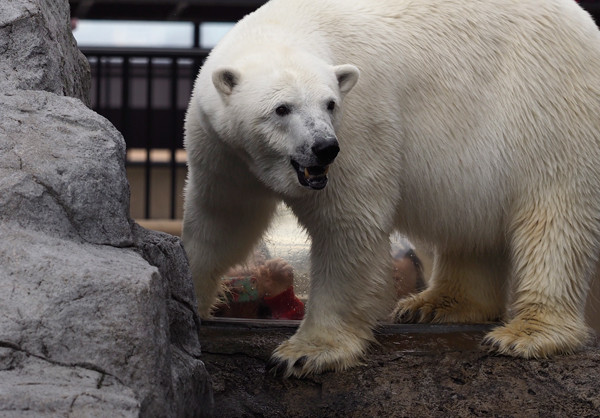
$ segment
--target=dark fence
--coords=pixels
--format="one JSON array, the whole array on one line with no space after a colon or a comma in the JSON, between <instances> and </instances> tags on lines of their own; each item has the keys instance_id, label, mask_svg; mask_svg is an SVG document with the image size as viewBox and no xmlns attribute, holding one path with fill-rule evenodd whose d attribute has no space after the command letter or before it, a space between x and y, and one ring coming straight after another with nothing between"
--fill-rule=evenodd
<instances>
[{"instance_id":1,"label":"dark fence","mask_svg":"<svg viewBox=\"0 0 600 418\"><path fill-rule=\"evenodd\" d=\"M144 218L151 218L150 203L152 195L151 172L152 168L158 166L168 166L170 170L170 183L169 210L171 219L176 218L176 203L177 197L176 170L186 163L177 158L178 153L183 147L183 121L196 74L209 51L204 49L106 48L80 48L90 62L92 77L91 102L94 110L109 119L124 136L128 150L143 150L142 159L128 159L127 164L131 166L143 166L145 175L144 184ZM169 157L167 161L151 159L151 151L156 149L168 150Z\"/></svg>"}]
</instances>

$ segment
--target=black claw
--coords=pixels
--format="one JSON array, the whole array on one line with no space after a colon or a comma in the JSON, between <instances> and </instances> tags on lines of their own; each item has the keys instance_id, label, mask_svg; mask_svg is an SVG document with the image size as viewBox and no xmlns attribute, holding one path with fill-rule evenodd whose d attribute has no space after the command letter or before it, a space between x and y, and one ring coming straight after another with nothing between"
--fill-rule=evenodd
<instances>
[{"instance_id":1,"label":"black claw","mask_svg":"<svg viewBox=\"0 0 600 418\"><path fill-rule=\"evenodd\" d=\"M281 361L275 372L275 375L279 377L286 377L288 369L288 362L286 361Z\"/></svg>"},{"instance_id":2,"label":"black claw","mask_svg":"<svg viewBox=\"0 0 600 418\"><path fill-rule=\"evenodd\" d=\"M413 322L413 314L409 311L408 310L401 313L398 318L398 322L403 323L409 323Z\"/></svg>"},{"instance_id":3,"label":"black claw","mask_svg":"<svg viewBox=\"0 0 600 418\"><path fill-rule=\"evenodd\" d=\"M301 369L306 363L308 359L308 357L306 356L302 356L296 360L293 366L294 368Z\"/></svg>"},{"instance_id":4,"label":"black claw","mask_svg":"<svg viewBox=\"0 0 600 418\"><path fill-rule=\"evenodd\" d=\"M488 337L484 337L481 343L482 346L487 348L489 352L500 352L501 346L500 342Z\"/></svg>"},{"instance_id":5,"label":"black claw","mask_svg":"<svg viewBox=\"0 0 600 418\"><path fill-rule=\"evenodd\" d=\"M267 373L271 373L275 374L276 370L276 369L279 365L280 364L278 360L273 357L271 357L267 362L265 366L265 369Z\"/></svg>"},{"instance_id":6,"label":"black claw","mask_svg":"<svg viewBox=\"0 0 600 418\"><path fill-rule=\"evenodd\" d=\"M287 371L288 367L287 361L282 360L272 357L271 357L265 366L266 372L272 374L277 377L281 377L285 376Z\"/></svg>"}]
</instances>

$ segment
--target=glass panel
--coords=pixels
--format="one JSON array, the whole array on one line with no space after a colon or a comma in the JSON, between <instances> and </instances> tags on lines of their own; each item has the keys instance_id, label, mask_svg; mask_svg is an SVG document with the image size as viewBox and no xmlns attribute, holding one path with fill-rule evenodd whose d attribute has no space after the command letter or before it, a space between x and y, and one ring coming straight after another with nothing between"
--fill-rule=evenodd
<instances>
[{"instance_id":1,"label":"glass panel","mask_svg":"<svg viewBox=\"0 0 600 418\"><path fill-rule=\"evenodd\" d=\"M309 286L310 263L309 258L310 238L299 226L295 217L285 206L281 205L269 230L246 262L230 269L223 278L225 292L215 316L269 319L302 319Z\"/></svg>"},{"instance_id":2,"label":"glass panel","mask_svg":"<svg viewBox=\"0 0 600 418\"><path fill-rule=\"evenodd\" d=\"M222 317L269 319L302 319L304 312L304 305L308 298L310 270L310 238L299 225L294 215L285 206L281 204L271 227L263 239L246 262L230 269L223 278L224 293L215 315ZM391 236L393 272L397 296L402 297L423 289L425 285L423 264L410 242L397 233Z\"/></svg>"}]
</instances>

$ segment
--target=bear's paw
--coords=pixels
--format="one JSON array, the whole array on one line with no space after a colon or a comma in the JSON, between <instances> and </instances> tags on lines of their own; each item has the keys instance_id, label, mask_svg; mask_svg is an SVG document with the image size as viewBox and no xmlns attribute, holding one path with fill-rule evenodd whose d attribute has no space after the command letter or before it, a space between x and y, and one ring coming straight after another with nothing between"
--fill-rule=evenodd
<instances>
[{"instance_id":1,"label":"bear's paw","mask_svg":"<svg viewBox=\"0 0 600 418\"><path fill-rule=\"evenodd\" d=\"M342 371L361 364L361 360L368 344L367 340L352 335L339 335L337 339L331 335L325 338L304 339L295 335L288 340L284 342L275 350L266 366L266 372L286 378L294 376L300 378L315 374L319 374L326 371ZM343 344L334 342L344 340Z\"/></svg>"},{"instance_id":2,"label":"bear's paw","mask_svg":"<svg viewBox=\"0 0 600 418\"><path fill-rule=\"evenodd\" d=\"M484 323L497 321L502 314L496 308L491 306L487 307L481 304L457 295L445 295L431 290L427 290L418 294L411 295L399 301L391 316L393 321L397 323Z\"/></svg>"},{"instance_id":3,"label":"bear's paw","mask_svg":"<svg viewBox=\"0 0 600 418\"><path fill-rule=\"evenodd\" d=\"M560 354L571 354L583 346L590 337L591 333L582 321L575 319L567 319L556 316L549 318L532 318L521 315L504 325L496 328L486 335L481 345L491 353L529 359L537 359L546 358Z\"/></svg>"}]
</instances>

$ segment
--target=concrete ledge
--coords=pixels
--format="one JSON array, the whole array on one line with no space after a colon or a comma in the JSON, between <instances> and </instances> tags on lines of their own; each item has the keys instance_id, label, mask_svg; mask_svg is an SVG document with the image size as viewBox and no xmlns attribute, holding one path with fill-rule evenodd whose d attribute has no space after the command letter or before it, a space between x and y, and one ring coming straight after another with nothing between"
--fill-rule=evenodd
<instances>
[{"instance_id":1,"label":"concrete ledge","mask_svg":"<svg viewBox=\"0 0 600 418\"><path fill-rule=\"evenodd\" d=\"M479 348L479 342L490 326L475 325L459 326L383 325L376 336L380 345L373 346L363 365L342 373L328 373L302 380L277 378L266 374L264 368L272 350L295 331L298 321L220 321L204 321L201 330L202 357L212 378L215 400L215 416L324 417L453 417L481 416L526 417L600 416L600 344L598 340L575 355L543 360L525 360L489 355Z\"/></svg>"}]
</instances>

